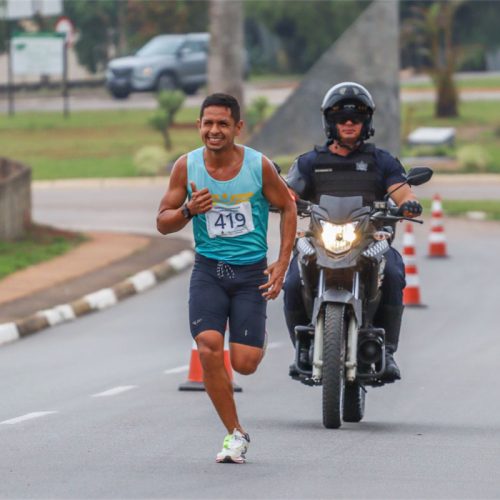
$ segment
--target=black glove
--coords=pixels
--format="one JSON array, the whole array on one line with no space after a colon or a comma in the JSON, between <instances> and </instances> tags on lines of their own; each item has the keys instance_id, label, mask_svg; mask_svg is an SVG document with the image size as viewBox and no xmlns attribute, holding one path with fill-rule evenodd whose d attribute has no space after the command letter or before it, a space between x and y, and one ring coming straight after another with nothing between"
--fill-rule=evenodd
<instances>
[{"instance_id":1,"label":"black glove","mask_svg":"<svg viewBox=\"0 0 500 500\"><path fill-rule=\"evenodd\" d=\"M422 210L423 210L422 206L418 201L414 200L415 201L407 201L402 204L398 210L398 215L411 218L416 217L422 214Z\"/></svg>"}]
</instances>

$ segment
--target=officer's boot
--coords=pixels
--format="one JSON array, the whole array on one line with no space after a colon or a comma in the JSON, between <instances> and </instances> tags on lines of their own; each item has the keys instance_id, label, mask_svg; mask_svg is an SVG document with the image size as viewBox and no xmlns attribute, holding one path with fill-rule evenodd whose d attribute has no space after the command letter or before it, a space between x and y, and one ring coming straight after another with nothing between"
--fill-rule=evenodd
<instances>
[{"instance_id":1,"label":"officer's boot","mask_svg":"<svg viewBox=\"0 0 500 500\"><path fill-rule=\"evenodd\" d=\"M390 382L401 379L401 376L399 368L394 358L394 354L397 350L404 307L403 305L381 305L380 307L382 315L382 325L385 330L386 348L386 354L385 359L386 365L384 373L382 376L383 380Z\"/></svg>"},{"instance_id":2,"label":"officer's boot","mask_svg":"<svg viewBox=\"0 0 500 500\"><path fill-rule=\"evenodd\" d=\"M295 350L296 346L295 326L299 325L303 325L308 323L307 316L304 311L291 310L284 308L284 311L286 323L289 333L290 339ZM289 374L293 377L298 374L295 367L295 357L294 362L290 365L289 370ZM299 355L304 356L308 354L299 353Z\"/></svg>"},{"instance_id":3,"label":"officer's boot","mask_svg":"<svg viewBox=\"0 0 500 500\"><path fill-rule=\"evenodd\" d=\"M295 348L296 337L295 336L295 326L300 325L308 325L309 321L305 312L301 310L297 311L298 310L291 310L284 308L285 319L291 342Z\"/></svg>"}]
</instances>

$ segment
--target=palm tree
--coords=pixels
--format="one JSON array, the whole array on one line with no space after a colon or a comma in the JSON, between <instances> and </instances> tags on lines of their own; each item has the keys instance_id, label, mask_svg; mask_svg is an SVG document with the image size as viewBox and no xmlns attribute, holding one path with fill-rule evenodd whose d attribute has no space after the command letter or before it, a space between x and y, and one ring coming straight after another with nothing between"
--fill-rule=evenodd
<instances>
[{"instance_id":1,"label":"palm tree","mask_svg":"<svg viewBox=\"0 0 500 500\"><path fill-rule=\"evenodd\" d=\"M433 2L424 6L413 6L415 17L407 19L403 26L403 41L410 41L418 45L422 54L428 62L425 69L431 77L436 89L435 117L451 117L458 116L458 95L453 77L457 66L457 62L461 49L453 42L453 25L455 13L465 0L442 0Z\"/></svg>"}]
</instances>

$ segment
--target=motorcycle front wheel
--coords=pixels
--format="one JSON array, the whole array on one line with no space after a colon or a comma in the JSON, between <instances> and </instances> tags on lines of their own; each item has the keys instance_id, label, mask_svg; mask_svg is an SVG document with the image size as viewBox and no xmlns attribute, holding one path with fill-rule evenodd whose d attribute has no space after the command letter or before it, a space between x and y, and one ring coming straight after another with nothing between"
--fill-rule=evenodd
<instances>
[{"instance_id":1,"label":"motorcycle front wheel","mask_svg":"<svg viewBox=\"0 0 500 500\"><path fill-rule=\"evenodd\" d=\"M366 392L363 386L358 382L354 382L346 385L344 398L343 419L346 422L359 422L363 419L365 407L365 402Z\"/></svg>"},{"instance_id":2,"label":"motorcycle front wheel","mask_svg":"<svg viewBox=\"0 0 500 500\"><path fill-rule=\"evenodd\" d=\"M344 305L336 304L326 304L323 311L324 317L324 333L322 383L323 413L323 425L327 428L339 428L342 423L342 419L344 411L345 367L345 352L347 325L346 308Z\"/></svg>"}]
</instances>

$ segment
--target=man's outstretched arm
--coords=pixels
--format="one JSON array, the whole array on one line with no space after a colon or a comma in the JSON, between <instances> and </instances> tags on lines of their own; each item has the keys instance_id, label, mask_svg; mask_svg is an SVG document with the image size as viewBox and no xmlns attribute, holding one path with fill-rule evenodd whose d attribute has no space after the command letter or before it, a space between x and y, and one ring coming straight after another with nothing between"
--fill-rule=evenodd
<instances>
[{"instance_id":1,"label":"man's outstretched arm","mask_svg":"<svg viewBox=\"0 0 500 500\"><path fill-rule=\"evenodd\" d=\"M287 186L283 180L277 173L273 165L267 158L263 157L263 191L266 198L271 204L280 210L281 217L280 230L280 247L278 260L267 267L266 273L269 278L268 282L260 287L264 291L263 296L267 299L275 299L279 294L281 290L288 265L296 234L297 216L296 205L289 192Z\"/></svg>"}]
</instances>

